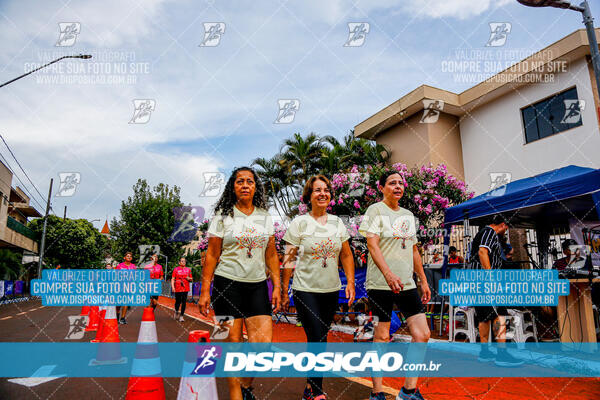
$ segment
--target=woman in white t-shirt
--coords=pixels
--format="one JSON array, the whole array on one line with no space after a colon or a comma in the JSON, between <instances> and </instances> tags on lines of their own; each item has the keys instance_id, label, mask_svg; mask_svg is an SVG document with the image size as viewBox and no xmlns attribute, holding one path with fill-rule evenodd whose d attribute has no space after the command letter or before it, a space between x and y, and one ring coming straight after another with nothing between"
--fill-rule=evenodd
<instances>
[{"instance_id":1,"label":"woman in white t-shirt","mask_svg":"<svg viewBox=\"0 0 600 400\"><path fill-rule=\"evenodd\" d=\"M378 187L383 195L383 200L368 207L358 231L366 237L369 253L366 280L366 287L373 316L378 318L373 337L374 342L388 342L391 319L395 305L404 316L413 342L428 342L430 334L425 315L424 305L430 301L431 294L424 271L421 257L417 244L417 222L412 212L399 206L399 201L404 196L405 184L404 178L395 170L388 170L381 175L378 181ZM405 383L397 397L398 400L424 400L417 387L417 376L405 377ZM382 377L373 377L373 389L369 400L385 400L382 383ZM420 295L413 277L413 272L419 277ZM417 346L419 350L425 349Z\"/></svg>"},{"instance_id":2,"label":"woman in white t-shirt","mask_svg":"<svg viewBox=\"0 0 600 400\"><path fill-rule=\"evenodd\" d=\"M249 342L272 342L272 306L277 312L281 301L281 290L278 258L275 243L273 222L267 210L263 187L254 170L248 167L242 167L233 171L215 208L215 215L211 220L208 231L209 237L205 263L202 272L201 294L198 305L201 313L207 316L211 303L218 321L225 320L229 331L228 342L243 342L242 328L245 322ZM228 378L230 398L236 400L250 400L255 399L250 386L253 378ZM266 268L269 268L273 286L272 301L269 301ZM214 280L211 300L210 286L214 276Z\"/></svg>"},{"instance_id":3,"label":"woman in white t-shirt","mask_svg":"<svg viewBox=\"0 0 600 400\"><path fill-rule=\"evenodd\" d=\"M329 329L338 306L339 293L341 286L338 269L339 260L341 261L347 280L345 292L349 307L355 298L354 277L354 258L348 243L349 236L343 222L339 217L327 213L326 209L330 202L333 194L329 180L323 175L310 177L304 188L302 199L309 207L309 213L295 217L291 222L283 238L287 242L283 266L283 303L285 308L289 302L287 290L295 261L295 267L292 287L294 303L308 342L326 342ZM323 391L323 377L308 377L302 400L322 400L327 398Z\"/></svg>"}]
</instances>

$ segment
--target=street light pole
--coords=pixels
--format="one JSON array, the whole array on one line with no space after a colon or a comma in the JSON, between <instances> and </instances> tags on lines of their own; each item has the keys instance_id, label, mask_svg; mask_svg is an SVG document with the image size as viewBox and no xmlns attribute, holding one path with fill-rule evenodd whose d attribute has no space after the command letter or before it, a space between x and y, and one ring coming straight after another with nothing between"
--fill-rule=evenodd
<instances>
[{"instance_id":1,"label":"street light pole","mask_svg":"<svg viewBox=\"0 0 600 400\"><path fill-rule=\"evenodd\" d=\"M584 0L580 5L582 9L583 23L585 24L588 37L589 44L591 49L591 56L592 64L594 71L598 92L600 95L600 54L597 41L594 27L593 20L588 2Z\"/></svg>"},{"instance_id":2,"label":"street light pole","mask_svg":"<svg viewBox=\"0 0 600 400\"><path fill-rule=\"evenodd\" d=\"M46 209L44 219L42 235L40 246L39 260L38 269L38 279L42 279L42 269L44 250L46 234L47 224L48 215L49 215L51 195L52 195L53 178L51 178L48 196Z\"/></svg>"},{"instance_id":3,"label":"street light pole","mask_svg":"<svg viewBox=\"0 0 600 400\"><path fill-rule=\"evenodd\" d=\"M565 0L516 0L521 4L532 7L550 7L574 10L582 13L583 17L583 22L586 28L591 54L591 59L596 81L596 87L599 94L600 94L600 55L594 27L593 20L588 1L585 0L577 6Z\"/></svg>"},{"instance_id":4,"label":"street light pole","mask_svg":"<svg viewBox=\"0 0 600 400\"><path fill-rule=\"evenodd\" d=\"M46 64L39 67L30 71L0 85L0 88L5 86L13 82L31 74L48 66L52 64L67 58L88 59L92 58L92 56L90 55L86 55L80 54L78 55L73 55L63 56Z\"/></svg>"}]
</instances>

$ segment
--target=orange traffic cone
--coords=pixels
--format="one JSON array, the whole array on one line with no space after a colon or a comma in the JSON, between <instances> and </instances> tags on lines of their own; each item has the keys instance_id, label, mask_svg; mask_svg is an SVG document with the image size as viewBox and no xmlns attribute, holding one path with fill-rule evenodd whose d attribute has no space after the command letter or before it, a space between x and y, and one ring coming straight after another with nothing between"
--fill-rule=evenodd
<instances>
[{"instance_id":1,"label":"orange traffic cone","mask_svg":"<svg viewBox=\"0 0 600 400\"><path fill-rule=\"evenodd\" d=\"M80 316L84 316L89 315L90 310L90 306L82 306L82 310L81 311Z\"/></svg>"},{"instance_id":2,"label":"orange traffic cone","mask_svg":"<svg viewBox=\"0 0 600 400\"><path fill-rule=\"evenodd\" d=\"M104 322L107 310L107 306L100 306L99 317L99 325L97 331L96 338L91 340L90 342L95 343L102 342L105 335L104 330L105 322Z\"/></svg>"},{"instance_id":3,"label":"orange traffic cone","mask_svg":"<svg viewBox=\"0 0 600 400\"><path fill-rule=\"evenodd\" d=\"M88 325L85 330L86 332L91 331L95 331L98 329L99 321L99 307L97 306L91 306L89 314L89 320Z\"/></svg>"},{"instance_id":4,"label":"orange traffic cone","mask_svg":"<svg viewBox=\"0 0 600 400\"><path fill-rule=\"evenodd\" d=\"M127 362L127 358L121 356L120 347L120 342L118 330L118 324L116 318L116 308L113 306L108 306L106 312L103 324L101 341L98 347L97 358L90 361L89 365L92 366L112 364L122 364Z\"/></svg>"},{"instance_id":5,"label":"orange traffic cone","mask_svg":"<svg viewBox=\"0 0 600 400\"><path fill-rule=\"evenodd\" d=\"M208 331L197 330L189 332L188 343L185 360L182 372L182 376L179 387L177 400L213 399L218 399L218 395L216 385L215 377L191 377L187 376L194 370L198 356L195 349L197 343L202 342L210 342L210 335Z\"/></svg>"},{"instance_id":6,"label":"orange traffic cone","mask_svg":"<svg viewBox=\"0 0 600 400\"><path fill-rule=\"evenodd\" d=\"M132 367L132 376L129 381L126 397L126 400L154 400L165 399L164 383L161 374L160 355L159 357L157 334L153 307L145 307L143 313L141 325L138 337L138 344L136 348L136 352Z\"/></svg>"}]
</instances>

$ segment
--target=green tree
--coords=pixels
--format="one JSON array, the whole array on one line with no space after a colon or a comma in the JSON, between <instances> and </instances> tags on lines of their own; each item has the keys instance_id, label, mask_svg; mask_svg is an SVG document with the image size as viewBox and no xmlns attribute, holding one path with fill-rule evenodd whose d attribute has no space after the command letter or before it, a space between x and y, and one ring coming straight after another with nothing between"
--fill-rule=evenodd
<instances>
[{"instance_id":1,"label":"green tree","mask_svg":"<svg viewBox=\"0 0 600 400\"><path fill-rule=\"evenodd\" d=\"M84 219L63 219L51 214L48 218L46 234L46 243L44 251L44 261L46 265L54 266L59 265L63 268L97 268L102 266L103 260L106 255L107 239L94 227L92 223ZM43 217L30 222L28 226L41 237L43 226Z\"/></svg>"},{"instance_id":2,"label":"green tree","mask_svg":"<svg viewBox=\"0 0 600 400\"><path fill-rule=\"evenodd\" d=\"M167 185L161 183L153 188L149 186L146 180L140 178L133 187L133 196L129 196L127 200L122 202L119 219L113 218L110 225L112 250L112 256L119 262L127 251L131 251L134 255L134 263L139 259L138 245L159 245L161 254L168 257L170 264L177 263L179 258L183 253L181 246L185 243L169 241L175 226L174 208L183 206L180 197L180 189L175 185L172 189Z\"/></svg>"},{"instance_id":3,"label":"green tree","mask_svg":"<svg viewBox=\"0 0 600 400\"><path fill-rule=\"evenodd\" d=\"M332 136L326 136L321 139L330 146L324 149L321 160L322 169L322 173L332 175L341 171L349 169L355 165L362 166L373 165L371 166L388 164L391 153L384 145L378 144L372 141L355 137L353 131L344 137L342 143ZM337 164L335 161L337 156Z\"/></svg>"},{"instance_id":4,"label":"green tree","mask_svg":"<svg viewBox=\"0 0 600 400\"><path fill-rule=\"evenodd\" d=\"M0 249L0 279L19 279L23 273L23 266L21 262L22 258L22 251L18 251L11 249Z\"/></svg>"},{"instance_id":5,"label":"green tree","mask_svg":"<svg viewBox=\"0 0 600 400\"><path fill-rule=\"evenodd\" d=\"M295 133L293 137L285 140L280 152L283 164L287 168L287 172L295 177L301 188L309 177L319 171L320 167L320 160L324 146L319 136L314 133L309 133L306 137L302 137L300 133Z\"/></svg>"},{"instance_id":6,"label":"green tree","mask_svg":"<svg viewBox=\"0 0 600 400\"><path fill-rule=\"evenodd\" d=\"M364 167L369 165L382 167L388 163L391 155L390 151L384 146L365 139L355 137L352 130L341 141L332 136L319 137L316 133L311 133L304 137L297 132L290 138L285 140L279 153L270 158L257 158L252 162L265 187L266 195L270 203L281 216L293 217L297 212L303 187L309 176L317 174L323 174L331 178L336 174L348 171L355 166Z\"/></svg>"},{"instance_id":7,"label":"green tree","mask_svg":"<svg viewBox=\"0 0 600 400\"><path fill-rule=\"evenodd\" d=\"M299 192L302 188L291 179L291 175L287 173L286 161L284 161L280 152L270 159L262 158L257 158L251 163L255 167L257 173L261 179L265 188L265 194L269 202L276 210L280 216L286 215L290 215L291 209L290 204L299 199Z\"/></svg>"}]
</instances>

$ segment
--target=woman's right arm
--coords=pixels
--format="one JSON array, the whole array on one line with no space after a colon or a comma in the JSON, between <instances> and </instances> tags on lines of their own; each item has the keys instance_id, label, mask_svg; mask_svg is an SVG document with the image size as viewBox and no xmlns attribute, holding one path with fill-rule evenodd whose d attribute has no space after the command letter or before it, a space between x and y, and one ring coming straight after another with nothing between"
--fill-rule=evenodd
<instances>
[{"instance_id":1,"label":"woman's right arm","mask_svg":"<svg viewBox=\"0 0 600 400\"><path fill-rule=\"evenodd\" d=\"M221 254L223 238L215 236L209 236L208 243L208 248L206 254L205 264L202 269L202 279L200 299L198 304L200 311L204 316L208 315L210 303L210 287L214 274L218 260Z\"/></svg>"},{"instance_id":2,"label":"woman's right arm","mask_svg":"<svg viewBox=\"0 0 600 400\"><path fill-rule=\"evenodd\" d=\"M380 237L377 235L368 232L367 237L367 246L370 254L374 262L381 272L386 280L387 284L391 288L393 292L398 292L403 289L403 285L399 277L392 272L384 258L379 245Z\"/></svg>"}]
</instances>

